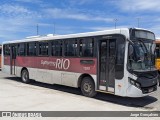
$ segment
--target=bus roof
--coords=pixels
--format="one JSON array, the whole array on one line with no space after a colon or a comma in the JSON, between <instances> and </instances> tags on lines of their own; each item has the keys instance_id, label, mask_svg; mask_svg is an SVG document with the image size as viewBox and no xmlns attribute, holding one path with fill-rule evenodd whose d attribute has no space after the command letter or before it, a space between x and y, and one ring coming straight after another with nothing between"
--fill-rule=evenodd
<instances>
[{"instance_id":1,"label":"bus roof","mask_svg":"<svg viewBox=\"0 0 160 120\"><path fill-rule=\"evenodd\" d=\"M129 29L131 28L122 28L118 29L106 30L93 32L79 33L75 34L61 35L55 35L51 36L53 35L43 36L36 36L28 37L24 39L18 40L7 41L3 42L3 44L16 43L24 42L39 41L49 40L64 39L74 38L89 37L94 36L105 35L116 34L120 34L125 35L128 39L129 37ZM146 29L137 28L133 28L136 29L140 30L144 30Z\"/></svg>"}]
</instances>

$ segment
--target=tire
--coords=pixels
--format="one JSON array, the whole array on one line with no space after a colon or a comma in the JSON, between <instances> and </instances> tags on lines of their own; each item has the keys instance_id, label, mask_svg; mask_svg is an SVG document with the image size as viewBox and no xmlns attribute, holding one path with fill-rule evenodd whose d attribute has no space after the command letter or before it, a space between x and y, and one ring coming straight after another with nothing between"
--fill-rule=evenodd
<instances>
[{"instance_id":1,"label":"tire","mask_svg":"<svg viewBox=\"0 0 160 120\"><path fill-rule=\"evenodd\" d=\"M90 77L84 77L81 83L81 91L84 96L89 97L94 97L95 96L97 92L95 90L95 85L93 81Z\"/></svg>"},{"instance_id":2,"label":"tire","mask_svg":"<svg viewBox=\"0 0 160 120\"><path fill-rule=\"evenodd\" d=\"M29 75L28 71L25 69L24 69L21 74L21 78L22 82L27 83L29 83L30 82Z\"/></svg>"}]
</instances>

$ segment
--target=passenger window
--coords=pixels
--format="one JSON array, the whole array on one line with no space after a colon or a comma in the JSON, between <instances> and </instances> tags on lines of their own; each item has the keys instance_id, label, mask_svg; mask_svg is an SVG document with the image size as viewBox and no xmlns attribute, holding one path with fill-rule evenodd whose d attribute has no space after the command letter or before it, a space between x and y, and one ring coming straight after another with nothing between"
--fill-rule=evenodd
<instances>
[{"instance_id":1,"label":"passenger window","mask_svg":"<svg viewBox=\"0 0 160 120\"><path fill-rule=\"evenodd\" d=\"M24 43L20 43L18 47L18 55L21 56L25 56L25 44Z\"/></svg>"},{"instance_id":2,"label":"passenger window","mask_svg":"<svg viewBox=\"0 0 160 120\"><path fill-rule=\"evenodd\" d=\"M160 44L156 45L156 51L155 49L156 53L156 57L159 58L160 58L160 45L158 45Z\"/></svg>"},{"instance_id":3,"label":"passenger window","mask_svg":"<svg viewBox=\"0 0 160 120\"><path fill-rule=\"evenodd\" d=\"M92 39L81 39L80 42L80 56L83 57L93 57L94 53L93 50L94 52L94 40Z\"/></svg>"},{"instance_id":4,"label":"passenger window","mask_svg":"<svg viewBox=\"0 0 160 120\"><path fill-rule=\"evenodd\" d=\"M64 45L65 49L64 52L65 50L64 54L65 52L65 56L77 56L77 49L78 51L77 47L78 49L77 40L66 40Z\"/></svg>"},{"instance_id":5,"label":"passenger window","mask_svg":"<svg viewBox=\"0 0 160 120\"><path fill-rule=\"evenodd\" d=\"M30 56L35 56L36 54L36 43L34 42L30 43L27 43L27 55Z\"/></svg>"},{"instance_id":6,"label":"passenger window","mask_svg":"<svg viewBox=\"0 0 160 120\"><path fill-rule=\"evenodd\" d=\"M62 41L60 40L54 40L56 41L52 41L51 45L52 49L52 53L51 51L52 56L62 56Z\"/></svg>"},{"instance_id":7,"label":"passenger window","mask_svg":"<svg viewBox=\"0 0 160 120\"><path fill-rule=\"evenodd\" d=\"M44 56L48 55L48 42L40 42L39 45L39 55L46 55Z\"/></svg>"},{"instance_id":8,"label":"passenger window","mask_svg":"<svg viewBox=\"0 0 160 120\"><path fill-rule=\"evenodd\" d=\"M4 53L3 51L4 55L9 56L10 54L10 46L8 45L4 45L3 49Z\"/></svg>"}]
</instances>

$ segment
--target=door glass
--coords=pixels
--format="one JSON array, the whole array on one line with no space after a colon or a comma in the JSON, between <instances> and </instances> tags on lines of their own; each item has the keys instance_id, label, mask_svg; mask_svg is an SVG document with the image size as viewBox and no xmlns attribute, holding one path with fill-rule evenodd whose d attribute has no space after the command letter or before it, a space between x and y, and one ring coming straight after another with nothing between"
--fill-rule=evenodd
<instances>
[{"instance_id":1,"label":"door glass","mask_svg":"<svg viewBox=\"0 0 160 120\"><path fill-rule=\"evenodd\" d=\"M99 52L99 85L101 86L105 86L107 91L112 91L112 92L114 91L115 83L115 70L116 54L116 39L110 39L108 40L104 40L100 41Z\"/></svg>"},{"instance_id":2,"label":"door glass","mask_svg":"<svg viewBox=\"0 0 160 120\"><path fill-rule=\"evenodd\" d=\"M100 51L99 49L100 53L100 59L99 57L100 61L100 85L105 86L106 86L106 78L107 80L106 76L106 72L107 68L106 70L107 55L107 41L102 41L100 44Z\"/></svg>"},{"instance_id":3,"label":"door glass","mask_svg":"<svg viewBox=\"0 0 160 120\"><path fill-rule=\"evenodd\" d=\"M115 79L115 60L116 56L115 58L116 52L116 43L114 39L112 40L110 40L109 43L109 65L108 63L109 69L109 87L114 87Z\"/></svg>"}]
</instances>

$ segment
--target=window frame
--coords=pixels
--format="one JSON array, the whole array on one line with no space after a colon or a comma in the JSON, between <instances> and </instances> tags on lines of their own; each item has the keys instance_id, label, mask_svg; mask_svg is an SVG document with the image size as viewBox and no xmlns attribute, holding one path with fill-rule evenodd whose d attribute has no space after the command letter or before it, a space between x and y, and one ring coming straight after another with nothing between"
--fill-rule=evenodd
<instances>
[{"instance_id":1,"label":"window frame","mask_svg":"<svg viewBox=\"0 0 160 120\"><path fill-rule=\"evenodd\" d=\"M65 39L63 43L63 57L71 57L76 58L74 57L79 57L79 40L76 38L73 38L69 39ZM73 55L68 55L64 54L66 53L66 46L65 45L69 43L72 43L70 44L72 45L77 43L77 46L75 50L74 48L76 47L73 47L74 52L72 53L75 55L71 56ZM68 43L66 43L67 41Z\"/></svg>"},{"instance_id":2,"label":"window frame","mask_svg":"<svg viewBox=\"0 0 160 120\"><path fill-rule=\"evenodd\" d=\"M3 52L4 56L10 56L11 55L10 52L11 49L10 44L4 44L3 47ZM9 48L9 51L8 52L9 54L6 54L6 46L10 47Z\"/></svg>"},{"instance_id":3,"label":"window frame","mask_svg":"<svg viewBox=\"0 0 160 120\"><path fill-rule=\"evenodd\" d=\"M17 45L17 55L20 56L26 56L26 43L19 43ZM24 46L23 50L24 48L23 52L23 55L20 54L20 46L23 44Z\"/></svg>"},{"instance_id":4,"label":"window frame","mask_svg":"<svg viewBox=\"0 0 160 120\"><path fill-rule=\"evenodd\" d=\"M49 56L49 41L47 40L48 41L42 40L44 41L38 41L38 44L37 43L36 48L38 46L38 51L37 49L38 55L39 56ZM47 49L47 54L41 54L43 53L40 54L41 51L42 53L40 46L41 43L44 48L44 45L42 44L48 44L46 45L45 45ZM48 45L48 49L47 47ZM44 49L43 47L42 49Z\"/></svg>"},{"instance_id":5,"label":"window frame","mask_svg":"<svg viewBox=\"0 0 160 120\"><path fill-rule=\"evenodd\" d=\"M79 38L79 47L78 56L82 58L92 58L97 56L95 56L96 54L96 49L95 51L96 47L96 40L95 36L91 36L93 37L87 37ZM91 39L93 43L92 46L92 56L83 56L80 54L81 50L80 49L81 45L80 47L81 43L81 39L82 40L86 41L84 42L88 44L90 40L91 42ZM83 51L82 49L82 53L83 55ZM90 48L89 47L89 49L90 49Z\"/></svg>"},{"instance_id":6,"label":"window frame","mask_svg":"<svg viewBox=\"0 0 160 120\"><path fill-rule=\"evenodd\" d=\"M37 54L37 46L36 42L28 42L26 43L27 51L26 55L29 56L36 56ZM34 44L35 45L34 48L34 54L33 55L29 54L29 49L30 51L29 47L30 48L29 46L32 44L33 45Z\"/></svg>"},{"instance_id":7,"label":"window frame","mask_svg":"<svg viewBox=\"0 0 160 120\"><path fill-rule=\"evenodd\" d=\"M63 55L63 40L51 40L50 45L50 56L55 57L62 57ZM58 48L57 46L56 47L57 43L54 48L56 48L54 49L59 48L58 53L58 55L54 54L53 56L53 45L54 41L56 43L57 41L58 44ZM61 45L60 46L60 44L61 44ZM57 52L57 51L56 50L56 52Z\"/></svg>"}]
</instances>

